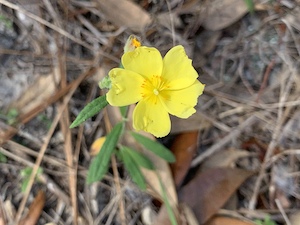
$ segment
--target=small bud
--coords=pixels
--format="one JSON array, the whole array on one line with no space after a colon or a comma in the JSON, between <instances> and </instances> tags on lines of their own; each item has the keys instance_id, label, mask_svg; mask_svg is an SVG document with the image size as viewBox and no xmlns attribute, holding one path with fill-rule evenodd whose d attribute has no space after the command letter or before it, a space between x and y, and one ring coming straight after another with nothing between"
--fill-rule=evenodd
<instances>
[{"instance_id":1,"label":"small bud","mask_svg":"<svg viewBox=\"0 0 300 225\"><path fill-rule=\"evenodd\" d=\"M124 53L135 50L136 48L141 46L141 42L139 37L138 39L138 37L134 35L130 35L126 42L125 46L124 47Z\"/></svg>"}]
</instances>

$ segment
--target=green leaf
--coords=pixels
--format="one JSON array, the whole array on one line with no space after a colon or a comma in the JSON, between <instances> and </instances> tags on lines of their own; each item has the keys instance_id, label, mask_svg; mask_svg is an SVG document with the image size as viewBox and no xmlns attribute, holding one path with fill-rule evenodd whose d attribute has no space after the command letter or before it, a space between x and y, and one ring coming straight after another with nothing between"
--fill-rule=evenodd
<instances>
[{"instance_id":1,"label":"green leaf","mask_svg":"<svg viewBox=\"0 0 300 225\"><path fill-rule=\"evenodd\" d=\"M31 174L33 170L33 169L34 168L28 167L25 168L20 171L20 174L22 178L21 191L24 192L25 192L29 182ZM43 172L43 169L39 167L36 174L35 178L38 182L40 180L39 178Z\"/></svg>"},{"instance_id":2,"label":"green leaf","mask_svg":"<svg viewBox=\"0 0 300 225\"><path fill-rule=\"evenodd\" d=\"M178 225L176 218L170 203L167 196L165 188L161 180L161 178L159 178L160 185L162 192L163 198L167 211L168 215L172 225Z\"/></svg>"},{"instance_id":3,"label":"green leaf","mask_svg":"<svg viewBox=\"0 0 300 225\"><path fill-rule=\"evenodd\" d=\"M135 150L128 147L122 147L123 151L126 151L126 155L127 153L132 159L133 160L140 166L150 170L154 170L154 166L152 162L143 154Z\"/></svg>"},{"instance_id":4,"label":"green leaf","mask_svg":"<svg viewBox=\"0 0 300 225\"><path fill-rule=\"evenodd\" d=\"M88 119L100 112L104 107L108 105L108 103L106 99L106 95L102 96L101 96L95 99L84 107L77 117L70 126L70 128L72 128L76 127Z\"/></svg>"},{"instance_id":5,"label":"green leaf","mask_svg":"<svg viewBox=\"0 0 300 225\"><path fill-rule=\"evenodd\" d=\"M139 166L132 158L129 152L123 148L122 147L120 151L122 159L122 160L126 169L130 175L132 179L138 186L141 190L145 190L146 188L146 182L144 177L141 171Z\"/></svg>"},{"instance_id":6,"label":"green leaf","mask_svg":"<svg viewBox=\"0 0 300 225\"><path fill-rule=\"evenodd\" d=\"M100 151L97 155L92 161L89 168L87 179L88 184L89 184L102 179L106 172L107 172L110 160L110 158L115 148L122 133L124 126L124 124L125 123L121 122L114 126L114 127L111 132L107 135L106 139Z\"/></svg>"},{"instance_id":7,"label":"green leaf","mask_svg":"<svg viewBox=\"0 0 300 225\"><path fill-rule=\"evenodd\" d=\"M254 14L255 6L253 0L244 0L250 13L253 14Z\"/></svg>"},{"instance_id":8,"label":"green leaf","mask_svg":"<svg viewBox=\"0 0 300 225\"><path fill-rule=\"evenodd\" d=\"M122 106L124 107L120 107L120 111L123 118L126 118L126 115L128 110L128 106Z\"/></svg>"},{"instance_id":9,"label":"green leaf","mask_svg":"<svg viewBox=\"0 0 300 225\"><path fill-rule=\"evenodd\" d=\"M134 138L146 148L154 153L158 156L162 158L168 162L172 163L176 161L175 157L171 151L161 144L146 137L137 133L131 132L133 133L131 133Z\"/></svg>"},{"instance_id":10,"label":"green leaf","mask_svg":"<svg viewBox=\"0 0 300 225\"><path fill-rule=\"evenodd\" d=\"M7 162L7 158L4 154L0 152L0 163L6 163Z\"/></svg>"}]
</instances>

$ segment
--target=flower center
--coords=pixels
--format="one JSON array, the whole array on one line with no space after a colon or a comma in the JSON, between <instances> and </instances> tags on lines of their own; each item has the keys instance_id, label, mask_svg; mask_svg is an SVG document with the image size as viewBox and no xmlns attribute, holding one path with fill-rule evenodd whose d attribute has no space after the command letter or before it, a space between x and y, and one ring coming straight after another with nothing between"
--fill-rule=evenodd
<instances>
[{"instance_id":1,"label":"flower center","mask_svg":"<svg viewBox=\"0 0 300 225\"><path fill-rule=\"evenodd\" d=\"M142 97L149 100L155 104L157 103L158 99L158 98L162 96L162 91L168 87L161 76L154 75L148 79L145 79L142 85Z\"/></svg>"}]
</instances>

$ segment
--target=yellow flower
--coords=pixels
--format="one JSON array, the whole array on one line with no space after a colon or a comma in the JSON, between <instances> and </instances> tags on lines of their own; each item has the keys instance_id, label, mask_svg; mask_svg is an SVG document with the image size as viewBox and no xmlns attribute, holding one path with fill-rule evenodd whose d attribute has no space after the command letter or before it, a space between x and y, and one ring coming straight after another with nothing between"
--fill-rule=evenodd
<instances>
[{"instance_id":1,"label":"yellow flower","mask_svg":"<svg viewBox=\"0 0 300 225\"><path fill-rule=\"evenodd\" d=\"M133 113L133 125L134 129L147 131L157 137L161 137L165 136L170 132L171 124L169 114L175 115L180 118L187 118L196 112L194 108L197 103L198 96L203 93L204 85L197 80L198 75L192 65L191 61L187 56L183 47L179 45L172 48L163 59L159 51L156 48L141 46L132 51L126 52L122 57L122 62L124 69L118 68L114 68L108 73L111 80L111 88L107 94L107 100L111 106L123 106L137 103Z\"/></svg>"}]
</instances>

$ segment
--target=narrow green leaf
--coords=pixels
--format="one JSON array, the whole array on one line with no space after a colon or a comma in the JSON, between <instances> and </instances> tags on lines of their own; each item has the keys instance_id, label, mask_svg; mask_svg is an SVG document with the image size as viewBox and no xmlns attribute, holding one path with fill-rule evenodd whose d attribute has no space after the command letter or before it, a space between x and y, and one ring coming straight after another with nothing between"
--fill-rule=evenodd
<instances>
[{"instance_id":1,"label":"narrow green leaf","mask_svg":"<svg viewBox=\"0 0 300 225\"><path fill-rule=\"evenodd\" d=\"M178 225L176 218L170 203L167 196L165 188L160 178L159 179L160 185L162 192L163 198L167 211L168 215L172 225Z\"/></svg>"},{"instance_id":2,"label":"narrow green leaf","mask_svg":"<svg viewBox=\"0 0 300 225\"><path fill-rule=\"evenodd\" d=\"M101 96L95 99L84 107L77 117L70 126L70 128L72 128L76 127L88 119L100 112L104 107L108 105L108 103L106 99L106 95L102 96Z\"/></svg>"},{"instance_id":3,"label":"narrow green leaf","mask_svg":"<svg viewBox=\"0 0 300 225\"><path fill-rule=\"evenodd\" d=\"M126 115L128 110L128 106L122 106L124 107L120 107L120 111L123 118L126 118Z\"/></svg>"},{"instance_id":4,"label":"narrow green leaf","mask_svg":"<svg viewBox=\"0 0 300 225\"><path fill-rule=\"evenodd\" d=\"M140 166L150 170L154 170L154 166L150 159L149 159L143 154L135 150L128 147L123 147L122 149L128 154L129 154L132 159L133 160Z\"/></svg>"},{"instance_id":5,"label":"narrow green leaf","mask_svg":"<svg viewBox=\"0 0 300 225\"><path fill-rule=\"evenodd\" d=\"M244 0L250 13L253 14L254 14L255 6L254 2L252 1L254 0Z\"/></svg>"},{"instance_id":6,"label":"narrow green leaf","mask_svg":"<svg viewBox=\"0 0 300 225\"><path fill-rule=\"evenodd\" d=\"M158 156L162 158L168 162L172 163L176 161L175 157L171 151L161 144L146 137L137 133L131 132L133 133L131 133L134 138L146 148L154 153Z\"/></svg>"},{"instance_id":7,"label":"narrow green leaf","mask_svg":"<svg viewBox=\"0 0 300 225\"><path fill-rule=\"evenodd\" d=\"M124 148L123 147L120 151L122 159L123 162L126 169L130 175L132 179L138 186L141 190L145 190L146 188L146 184L145 179L140 169L138 164L132 159L130 153L129 155L128 151L124 150Z\"/></svg>"},{"instance_id":8,"label":"narrow green leaf","mask_svg":"<svg viewBox=\"0 0 300 225\"><path fill-rule=\"evenodd\" d=\"M110 160L111 155L113 152L123 131L124 123L122 122L114 126L114 127L111 132L107 135L106 139L100 151L97 155L92 161L89 168L87 179L88 184L102 179L106 172L107 172Z\"/></svg>"}]
</instances>

